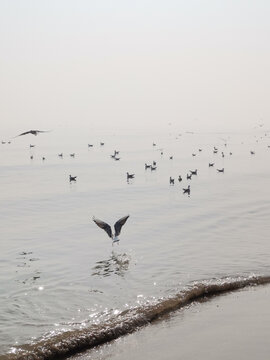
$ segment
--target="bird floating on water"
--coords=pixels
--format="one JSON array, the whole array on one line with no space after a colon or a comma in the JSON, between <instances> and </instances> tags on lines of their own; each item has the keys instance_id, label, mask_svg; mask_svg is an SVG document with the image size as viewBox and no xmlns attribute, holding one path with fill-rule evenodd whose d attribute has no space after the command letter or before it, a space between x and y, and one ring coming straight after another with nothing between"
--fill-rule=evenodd
<instances>
[{"instance_id":1,"label":"bird floating on water","mask_svg":"<svg viewBox=\"0 0 270 360\"><path fill-rule=\"evenodd\" d=\"M218 172L223 173L224 173L224 168L220 169L217 169Z\"/></svg>"},{"instance_id":2,"label":"bird floating on water","mask_svg":"<svg viewBox=\"0 0 270 360\"><path fill-rule=\"evenodd\" d=\"M127 171L127 179L131 179L135 177L135 174L129 174Z\"/></svg>"},{"instance_id":3,"label":"bird floating on water","mask_svg":"<svg viewBox=\"0 0 270 360\"><path fill-rule=\"evenodd\" d=\"M183 193L186 193L190 195L190 186L189 184L187 188L183 188Z\"/></svg>"},{"instance_id":4,"label":"bird floating on water","mask_svg":"<svg viewBox=\"0 0 270 360\"><path fill-rule=\"evenodd\" d=\"M122 227L126 222L129 217L129 215L128 215L119 219L114 225L115 232L113 235L112 230L112 229L110 225L103 221L95 218L94 216L93 218L93 220L101 229L105 230L108 235L112 240L112 246L115 242L119 242L120 239L118 237L120 234Z\"/></svg>"},{"instance_id":5,"label":"bird floating on water","mask_svg":"<svg viewBox=\"0 0 270 360\"><path fill-rule=\"evenodd\" d=\"M52 131L50 130L46 131L36 130L31 130L24 132L14 137L24 136L23 135L31 134L36 136L40 133L44 133Z\"/></svg>"}]
</instances>

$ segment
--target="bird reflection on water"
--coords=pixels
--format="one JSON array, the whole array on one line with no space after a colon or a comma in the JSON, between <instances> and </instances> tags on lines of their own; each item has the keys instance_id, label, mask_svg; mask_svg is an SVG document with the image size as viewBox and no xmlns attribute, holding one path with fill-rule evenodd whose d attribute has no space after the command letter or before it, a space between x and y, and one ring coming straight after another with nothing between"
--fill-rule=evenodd
<instances>
[{"instance_id":1,"label":"bird reflection on water","mask_svg":"<svg viewBox=\"0 0 270 360\"><path fill-rule=\"evenodd\" d=\"M34 268L33 267L31 263L38 261L39 261L39 258L33 257L33 252L31 251L27 252L23 251L18 254L19 256L15 259L20 261L16 263L17 270L16 271L16 277L15 281L22 284L31 284L33 285L41 276L41 271L37 268L32 269Z\"/></svg>"},{"instance_id":2,"label":"bird reflection on water","mask_svg":"<svg viewBox=\"0 0 270 360\"><path fill-rule=\"evenodd\" d=\"M125 272L128 270L129 266L130 258L126 253L120 254L118 254L113 251L112 250L111 256L107 259L99 261L97 261L95 266L93 268L92 276L103 276L105 277L113 275L124 276Z\"/></svg>"}]
</instances>

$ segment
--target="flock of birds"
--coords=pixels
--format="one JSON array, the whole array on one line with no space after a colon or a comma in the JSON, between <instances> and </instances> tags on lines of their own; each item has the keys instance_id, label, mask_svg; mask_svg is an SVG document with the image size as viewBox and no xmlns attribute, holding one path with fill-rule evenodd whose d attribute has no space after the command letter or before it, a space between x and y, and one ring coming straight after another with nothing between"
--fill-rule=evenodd
<instances>
[{"instance_id":1,"label":"flock of birds","mask_svg":"<svg viewBox=\"0 0 270 360\"><path fill-rule=\"evenodd\" d=\"M157 165L156 161L154 161L150 164L145 163L145 170L149 169L153 171L157 169ZM194 169L196 170L190 170L186 175L186 179L191 181L192 177L192 176L196 176L198 173L198 169ZM182 188L183 192L183 194L187 194L190 195L190 185L188 185L187 188ZM169 178L169 182L170 186L175 184L175 180L176 179L171 176ZM127 181L129 181L129 179L133 179L135 176L135 174L131 174L127 172ZM224 173L224 168L216 168L217 172L222 173ZM182 176L180 174L178 177L178 182L182 182L183 180ZM216 154L218 153L218 148L214 147L213 153ZM210 167L214 167L214 163L209 163L208 166ZM169 160L173 160L173 156L169 156ZM192 153L192 156L194 157L198 154ZM225 157L224 152L222 152L222 157ZM255 154L255 152L251 150L251 154ZM153 143L154 148L156 145L156 143ZM199 152L202 152L202 149L199 149ZM163 155L163 151L161 151L161 155ZM231 151L229 155L232 155Z\"/></svg>"},{"instance_id":2,"label":"flock of birds","mask_svg":"<svg viewBox=\"0 0 270 360\"><path fill-rule=\"evenodd\" d=\"M112 244L119 242L119 236L123 225L124 225L129 217L129 215L127 215L118 220L114 225L114 235L110 225L103 221L93 217L93 221L95 222L97 226L104 230L107 234L112 240ZM30 134L36 136L41 133L46 133L51 131L49 130L44 131L40 130L29 130L18 135L13 138L15 138L26 135ZM157 164L155 160L150 164L145 163L144 166L145 170L155 171L157 168ZM198 176L198 170L197 169L191 170L186 174L186 179L190 181L193 176ZM114 153L110 157L116 161L120 161L119 152L120 151L114 150ZM126 177L128 184L130 180L135 178L135 174L133 173L126 172ZM184 194L190 195L191 189L189 184L186 188L182 188ZM78 176L69 175L69 182L76 182ZM169 178L169 185L175 185L175 179L171 175ZM213 154L218 154L219 150L215 145L213 148ZM216 169L218 173L224 173L224 167L222 168L218 168ZM183 181L183 178L180 174L177 179L179 183ZM214 167L215 163L210 161L208 164L209 167ZM250 150L250 155L255 155L255 150ZM11 143L11 140L7 141L2 141L2 144ZM57 157L63 158L63 153L59 153ZM88 144L88 148L91 148L95 145L91 144ZM226 157L222 150L221 153L222 158ZM70 157L75 157L75 153L70 153ZM197 153L191 153L192 157L196 157ZM100 146L104 146L105 142L100 142ZM173 155L169 156L169 160L173 160ZM36 146L31 144L30 144L30 149ZM163 155L163 149L158 149L161 151L161 155ZM152 143L153 147L156 147L156 143ZM197 150L200 152L204 151L200 148ZM33 154L29 157L33 160ZM225 141L224 145L226 148L227 144ZM233 152L229 152L230 157ZM43 162L46 157L42 157ZM270 148L270 146L267 147Z\"/></svg>"},{"instance_id":3,"label":"flock of birds","mask_svg":"<svg viewBox=\"0 0 270 360\"><path fill-rule=\"evenodd\" d=\"M94 217L93 216L93 220L97 225L97 226L104 230L112 240L112 244L117 243L119 243L120 238L119 240L118 236L120 235L122 227L126 222L129 217L129 215L128 215L119 219L114 225L114 234L110 225L105 222ZM14 137L14 138L30 134L36 136L41 133L45 133L50 131L34 130L31 130L24 132ZM115 150L113 155L110 156L115 160L119 160L121 159L117 156L120 152ZM71 182L76 181L77 177L78 176L75 176L69 175L69 181ZM134 174L131 174L127 173L127 179L134 178ZM7 141L2 141L2 144L11 143L11 140ZM63 153L61 153L57 155L60 157L63 158ZM75 157L75 153L71 153L70 155L71 157ZM93 144L88 144L88 148L93 147ZM104 142L100 142L100 146L104 146ZM30 144L30 148L36 147L35 146L35 145ZM30 158L33 159L33 155L31 155ZM42 157L42 160L45 160L45 157Z\"/></svg>"}]
</instances>

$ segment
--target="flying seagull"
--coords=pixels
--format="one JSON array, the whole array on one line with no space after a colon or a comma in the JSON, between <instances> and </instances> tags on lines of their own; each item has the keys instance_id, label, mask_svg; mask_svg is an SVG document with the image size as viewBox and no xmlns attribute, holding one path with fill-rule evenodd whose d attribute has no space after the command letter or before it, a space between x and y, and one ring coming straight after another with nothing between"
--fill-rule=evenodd
<instances>
[{"instance_id":1,"label":"flying seagull","mask_svg":"<svg viewBox=\"0 0 270 360\"><path fill-rule=\"evenodd\" d=\"M16 136L17 137L29 134L35 135L36 136L40 133L50 132L50 130L48 131L34 130L31 130L24 132Z\"/></svg>"},{"instance_id":2,"label":"flying seagull","mask_svg":"<svg viewBox=\"0 0 270 360\"><path fill-rule=\"evenodd\" d=\"M126 222L129 217L129 215L128 215L121 218L114 224L115 234L113 235L111 226L105 222L104 222L101 220L97 219L94 217L93 216L93 220L101 229L105 230L109 237L112 238L113 243L112 244L119 241L118 235L120 235L121 229L122 227Z\"/></svg>"}]
</instances>

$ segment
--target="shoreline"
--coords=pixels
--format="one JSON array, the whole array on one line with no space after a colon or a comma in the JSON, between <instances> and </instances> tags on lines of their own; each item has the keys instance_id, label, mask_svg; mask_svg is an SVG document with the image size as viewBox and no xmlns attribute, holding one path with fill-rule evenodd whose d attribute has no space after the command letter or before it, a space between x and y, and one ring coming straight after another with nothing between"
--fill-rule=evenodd
<instances>
[{"instance_id":1,"label":"shoreline","mask_svg":"<svg viewBox=\"0 0 270 360\"><path fill-rule=\"evenodd\" d=\"M191 360L196 359L205 360L218 359L222 360L237 359L250 360L256 358L262 360L269 360L270 346L269 340L270 328L270 308L269 304L270 296L270 285L261 285L244 288L238 291L224 294L205 300L198 301L175 312L129 335L124 336L116 340L80 354L68 358L74 360L102 360L108 359L117 360L146 358L158 360L165 359L175 360L180 358Z\"/></svg>"}]
</instances>

